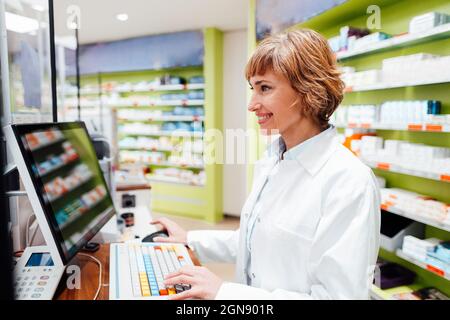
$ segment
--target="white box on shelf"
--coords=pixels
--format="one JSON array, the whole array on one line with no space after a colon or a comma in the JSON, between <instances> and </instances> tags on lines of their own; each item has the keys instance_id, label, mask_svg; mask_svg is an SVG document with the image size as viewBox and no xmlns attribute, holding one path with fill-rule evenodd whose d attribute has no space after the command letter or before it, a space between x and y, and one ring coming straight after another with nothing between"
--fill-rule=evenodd
<instances>
[{"instance_id":1,"label":"white box on shelf","mask_svg":"<svg viewBox=\"0 0 450 320\"><path fill-rule=\"evenodd\" d=\"M407 226L396 233L391 237L380 232L380 246L387 251L394 252L398 249L402 247L403 242L405 235L410 235L414 236L418 238L422 238L424 234L424 230L425 226L421 223L412 221ZM389 213L381 213L384 214L391 214Z\"/></svg>"}]
</instances>

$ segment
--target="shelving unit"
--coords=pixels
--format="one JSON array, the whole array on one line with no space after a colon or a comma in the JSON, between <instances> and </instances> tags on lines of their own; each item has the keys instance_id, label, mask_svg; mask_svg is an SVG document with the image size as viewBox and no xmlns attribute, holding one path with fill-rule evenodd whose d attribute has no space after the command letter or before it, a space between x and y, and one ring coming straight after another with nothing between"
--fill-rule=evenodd
<instances>
[{"instance_id":1,"label":"shelving unit","mask_svg":"<svg viewBox=\"0 0 450 320\"><path fill-rule=\"evenodd\" d=\"M424 288L427 285L423 285L425 284L418 282L416 282L412 284L407 286L402 286L394 288L384 290L374 285L372 287L370 293L370 297L374 300L391 300L393 299L393 295L398 294L410 292Z\"/></svg>"},{"instance_id":2,"label":"shelving unit","mask_svg":"<svg viewBox=\"0 0 450 320\"><path fill-rule=\"evenodd\" d=\"M85 96L83 108L97 110L97 101L90 105L90 101L95 99L95 83L101 83L101 94L100 101L105 109L114 111L117 127L114 139L120 157L128 152L155 153L159 161L137 162L132 161L118 163L119 168L141 167L152 187L152 210L165 214L173 214L202 219L212 222L219 221L222 217L222 173L221 164L201 164L197 161L183 163L183 153L189 149L175 148L177 144L188 140L192 142L203 141L205 131L211 129L221 130L222 124L222 47L223 37L222 32L214 28L203 29L203 65L172 66L163 69L123 71L111 73L101 72L99 82L96 74L82 75L82 82L88 89L80 89ZM178 171L182 177L190 177L189 171L193 173L195 184L172 176L155 175L155 171L161 172L164 168L171 169L167 174ZM145 137L152 142L152 147L147 147L143 144L133 145L133 141ZM189 152L195 160L203 158L202 151ZM152 116L130 115L137 111L145 111L147 115L152 112L158 112ZM120 141L127 138L132 142L120 145ZM175 83L174 76L187 80ZM173 112L177 108L183 108L186 112ZM190 82L193 77L203 77L203 83L197 78ZM71 104L67 108L74 109L75 105ZM198 183L198 178L204 179L202 183ZM154 160L152 156L142 158ZM164 144L158 145L162 138ZM202 114L196 113L201 108ZM190 109L196 114L189 114ZM172 130L174 126L181 129ZM128 110L133 111L127 116Z\"/></svg>"},{"instance_id":3,"label":"shelving unit","mask_svg":"<svg viewBox=\"0 0 450 320\"><path fill-rule=\"evenodd\" d=\"M403 131L424 132L429 132L446 133L450 133L450 125L432 124L421 123L419 124L405 124L391 125L379 123L349 123L345 124L339 123L335 127L342 128L359 128L364 129L387 130Z\"/></svg>"},{"instance_id":4,"label":"shelving unit","mask_svg":"<svg viewBox=\"0 0 450 320\"><path fill-rule=\"evenodd\" d=\"M416 221L445 231L450 232L450 225L445 224L428 218L412 214L411 214L393 206L390 206L382 205L381 209L382 209L391 213L411 219Z\"/></svg>"},{"instance_id":5,"label":"shelving unit","mask_svg":"<svg viewBox=\"0 0 450 320\"><path fill-rule=\"evenodd\" d=\"M365 159L360 159L367 165L372 168L390 172L408 175L418 177L429 179L437 181L449 183L450 181L450 173L444 173L440 174L432 172L428 172L423 170L414 170L408 169L398 165L387 162L376 161Z\"/></svg>"},{"instance_id":6,"label":"shelving unit","mask_svg":"<svg viewBox=\"0 0 450 320\"><path fill-rule=\"evenodd\" d=\"M344 3L289 29L311 28L330 38L338 35L341 26L367 27L367 15L366 10L369 5L376 4L382 9L382 28L372 32L384 32L393 36L374 45L356 50L336 53L336 57L341 65L355 68L359 71L376 69L380 70L382 59L424 52L437 55L450 55L450 23L416 34L407 34L411 17L434 11L450 14L450 2L443 0L432 0L420 3L412 0L389 1L348 0ZM407 81L379 83L368 85L361 84L346 88L342 105L379 105L387 101L410 100L438 100L442 102L441 114L450 114L450 85L449 70L442 70L424 79L418 74ZM389 187L400 188L426 195L445 203L450 203L450 175L444 171L440 174L427 172L426 170L408 170L402 166L394 165L385 159L375 159L378 161L366 161L376 174L385 178ZM402 140L450 148L450 126L432 123L413 123L394 125L388 125L380 123L336 123L342 134L344 128L375 129L378 136L387 139ZM396 293L412 291L432 285L450 297L450 287L447 279L425 270L422 265L403 259L406 257L382 249L379 254L382 259L394 262L413 270L417 275L417 280L413 285L385 290L373 287L371 294L374 299L389 299ZM435 237L443 240L450 240L449 226L416 215L412 215L391 206L383 209L391 212L426 224L425 238Z\"/></svg>"},{"instance_id":7,"label":"shelving unit","mask_svg":"<svg viewBox=\"0 0 450 320\"><path fill-rule=\"evenodd\" d=\"M420 80L414 79L410 81L404 82L382 83L378 83L367 85L364 84L345 88L345 93L368 91L384 90L398 88L402 88L416 86L423 86L437 84L444 84L450 82L450 78L444 77L439 78L439 75L437 75L436 78L425 80Z\"/></svg>"},{"instance_id":8,"label":"shelving unit","mask_svg":"<svg viewBox=\"0 0 450 320\"><path fill-rule=\"evenodd\" d=\"M339 62L344 60L382 52L411 46L435 40L445 39L450 37L450 24L445 24L426 31L414 34L409 33L393 37L385 40L366 48L363 48L350 51L342 51L335 54Z\"/></svg>"},{"instance_id":9,"label":"shelving unit","mask_svg":"<svg viewBox=\"0 0 450 320\"><path fill-rule=\"evenodd\" d=\"M448 281L450 281L450 274L446 272L424 262L416 259L404 253L402 250L398 249L396 252L397 256L421 268L434 273Z\"/></svg>"}]
</instances>

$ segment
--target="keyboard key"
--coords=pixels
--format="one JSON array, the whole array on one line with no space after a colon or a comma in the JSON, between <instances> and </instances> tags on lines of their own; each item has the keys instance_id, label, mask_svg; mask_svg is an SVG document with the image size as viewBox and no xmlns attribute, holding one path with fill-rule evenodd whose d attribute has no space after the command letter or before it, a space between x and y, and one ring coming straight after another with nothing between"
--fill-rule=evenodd
<instances>
[{"instance_id":1,"label":"keyboard key","mask_svg":"<svg viewBox=\"0 0 450 320\"><path fill-rule=\"evenodd\" d=\"M166 289L161 289L159 292L161 296L169 295L168 294L168 290Z\"/></svg>"},{"instance_id":2,"label":"keyboard key","mask_svg":"<svg viewBox=\"0 0 450 320\"><path fill-rule=\"evenodd\" d=\"M177 294L176 293L176 291L174 287L169 287L168 290L169 295Z\"/></svg>"},{"instance_id":3,"label":"keyboard key","mask_svg":"<svg viewBox=\"0 0 450 320\"><path fill-rule=\"evenodd\" d=\"M181 284L177 284L173 287L175 287L176 293L180 293L184 291L184 289L182 285Z\"/></svg>"}]
</instances>

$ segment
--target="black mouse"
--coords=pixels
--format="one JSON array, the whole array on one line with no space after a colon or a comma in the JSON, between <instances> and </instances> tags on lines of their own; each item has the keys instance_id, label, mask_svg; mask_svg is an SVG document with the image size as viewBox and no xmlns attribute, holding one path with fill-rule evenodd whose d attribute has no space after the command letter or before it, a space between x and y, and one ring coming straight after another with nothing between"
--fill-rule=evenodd
<instances>
[{"instance_id":1,"label":"black mouse","mask_svg":"<svg viewBox=\"0 0 450 320\"><path fill-rule=\"evenodd\" d=\"M142 239L142 242L154 242L154 238L157 237L165 237L165 238L169 237L168 232L164 230L160 230L155 232L147 236Z\"/></svg>"}]
</instances>

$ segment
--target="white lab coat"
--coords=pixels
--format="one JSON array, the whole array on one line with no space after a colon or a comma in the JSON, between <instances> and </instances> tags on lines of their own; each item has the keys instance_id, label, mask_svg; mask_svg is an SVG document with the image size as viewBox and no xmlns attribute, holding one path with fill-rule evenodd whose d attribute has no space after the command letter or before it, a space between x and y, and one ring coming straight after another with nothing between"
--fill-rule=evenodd
<instances>
[{"instance_id":1,"label":"white lab coat","mask_svg":"<svg viewBox=\"0 0 450 320\"><path fill-rule=\"evenodd\" d=\"M359 161L352 153L337 141L336 129L332 127L304 142L294 160L282 160L275 176L271 178L280 187L265 196L264 203L271 203L261 209L251 239L251 264L246 243L247 223L256 201L269 173L277 162L279 141L275 141L255 165L253 186L241 213L240 228L236 231L188 231L188 244L196 253L201 262L236 262L236 282L223 282L215 299L368 299L379 247L380 214L380 200L378 187L372 170Z\"/></svg>"}]
</instances>

